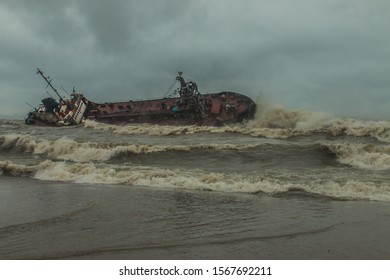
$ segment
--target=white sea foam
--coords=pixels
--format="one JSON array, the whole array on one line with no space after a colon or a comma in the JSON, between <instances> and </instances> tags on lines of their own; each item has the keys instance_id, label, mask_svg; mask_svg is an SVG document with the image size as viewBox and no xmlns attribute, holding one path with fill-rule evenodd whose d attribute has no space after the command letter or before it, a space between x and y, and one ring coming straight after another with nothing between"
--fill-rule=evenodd
<instances>
[{"instance_id":1,"label":"white sea foam","mask_svg":"<svg viewBox=\"0 0 390 280\"><path fill-rule=\"evenodd\" d=\"M294 183L287 176L283 179L252 175L215 173L198 170L169 170L158 168L134 166L97 165L92 163L55 162L47 160L35 166L11 163L7 161L0 162L0 171L15 176L30 176L37 179L93 184L115 184L147 186L157 188L171 188L198 190L208 190L226 192L257 193L278 194L299 190L336 199L390 201L390 185L385 183L363 182L352 180L337 182L333 180L319 180L309 183Z\"/></svg>"},{"instance_id":2,"label":"white sea foam","mask_svg":"<svg viewBox=\"0 0 390 280\"><path fill-rule=\"evenodd\" d=\"M220 133L239 133L256 137L279 138L287 138L302 135L309 135L315 133L326 133L334 136L347 135L360 137L365 136L372 137L384 142L390 142L390 121L365 121L346 118L332 118L328 115L324 113L301 110L291 111L279 106L260 107L254 119L243 124L228 125L220 127L194 126L162 126L146 124L135 124L120 126L104 124L88 120L84 123L85 127L98 130L109 131L116 134L130 135L137 134L157 135L161 136L168 135L192 134L201 132Z\"/></svg>"},{"instance_id":3,"label":"white sea foam","mask_svg":"<svg viewBox=\"0 0 390 280\"><path fill-rule=\"evenodd\" d=\"M14 148L37 155L45 155L51 159L66 160L76 162L106 161L119 155L138 154L146 154L171 151L188 151L198 149L206 149L219 150L224 149L237 150L255 147L262 144L206 144L184 145L156 145L134 144L120 144L106 143L80 142L63 137L56 140L51 141L43 139L37 139L29 135L19 134L9 134L0 136L1 147L8 149Z\"/></svg>"},{"instance_id":4,"label":"white sea foam","mask_svg":"<svg viewBox=\"0 0 390 280\"><path fill-rule=\"evenodd\" d=\"M240 174L227 174L211 172L207 172L199 170L168 170L157 168L133 166L123 167L118 169L111 166L103 167L98 167L91 163L87 164L70 163L53 163L51 167L45 166L45 169L39 169L34 178L46 180L56 180L85 183L114 184L136 185L153 187L158 188L174 188L198 190L207 190L227 192L232 192L255 193L262 192L270 194L284 193L293 190L299 190L338 199L361 199L385 201L390 201L390 186L383 184L377 184L370 182L362 182L351 180L345 182L325 181L314 182L311 184L304 184L294 183L287 178L285 180L260 176L251 176Z\"/></svg>"},{"instance_id":5,"label":"white sea foam","mask_svg":"<svg viewBox=\"0 0 390 280\"><path fill-rule=\"evenodd\" d=\"M329 149L333 153L337 156L337 160L341 163L349 165L355 167L363 169L376 170L390 170L390 146L386 145L380 146L370 144L350 143L322 143L321 145Z\"/></svg>"},{"instance_id":6,"label":"white sea foam","mask_svg":"<svg viewBox=\"0 0 390 280\"><path fill-rule=\"evenodd\" d=\"M0 141L2 149L12 149L12 148L37 155L43 155L51 159L58 160L63 160L75 162L104 162L119 156L127 156L131 157L132 154L147 154L174 151L189 151L199 149L223 150L221 149L238 150L259 147L266 143L250 144L204 144L182 145L161 145L127 144L100 143L90 142L78 142L74 140L66 138L61 138L51 141L43 139L38 139L29 135L19 134L7 134L0 137ZM347 142L329 142L321 141L318 145L322 148L326 148L336 155L337 159L340 163L363 169L374 170L390 170L390 146L386 144L378 145ZM292 145L290 149L295 149Z\"/></svg>"},{"instance_id":7,"label":"white sea foam","mask_svg":"<svg viewBox=\"0 0 390 280\"><path fill-rule=\"evenodd\" d=\"M372 137L384 142L390 142L390 121L367 121L357 120L348 118L346 119L330 119L322 123L318 130L329 133L336 136L345 134L346 135L362 137L363 136L367 136Z\"/></svg>"}]
</instances>

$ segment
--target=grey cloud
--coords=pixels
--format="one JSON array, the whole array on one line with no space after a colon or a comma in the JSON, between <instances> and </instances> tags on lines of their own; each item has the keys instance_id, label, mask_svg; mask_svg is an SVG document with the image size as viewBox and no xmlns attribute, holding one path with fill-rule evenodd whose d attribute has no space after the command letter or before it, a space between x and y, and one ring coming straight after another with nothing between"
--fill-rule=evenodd
<instances>
[{"instance_id":1,"label":"grey cloud","mask_svg":"<svg viewBox=\"0 0 390 280\"><path fill-rule=\"evenodd\" d=\"M176 71L182 70L186 76L196 80L203 91L235 90L256 98L260 91L269 98L290 108L303 108L311 110L326 110L337 115L382 118L388 118L390 39L388 30L390 6L387 1L340 0L324 1L317 0L275 1L268 0L254 1L180 1L176 0L156 1L75 1L3 1L0 5L0 31L3 37L0 43L0 91L3 107L7 106L3 99L13 98L13 106L20 101L20 108L15 108L16 118L29 108L24 107L24 102L37 103L44 93L43 83L34 73L36 67L40 67L58 83L69 89L74 85L90 98L97 101L155 97L163 95L175 77Z\"/></svg>"}]
</instances>

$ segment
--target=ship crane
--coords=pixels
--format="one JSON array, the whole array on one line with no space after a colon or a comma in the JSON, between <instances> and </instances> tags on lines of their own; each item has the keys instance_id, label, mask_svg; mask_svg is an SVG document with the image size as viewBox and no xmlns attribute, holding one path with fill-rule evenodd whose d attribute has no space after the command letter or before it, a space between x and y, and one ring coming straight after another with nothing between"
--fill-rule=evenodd
<instances>
[{"instance_id":1,"label":"ship crane","mask_svg":"<svg viewBox=\"0 0 390 280\"><path fill-rule=\"evenodd\" d=\"M201 94L198 90L198 87L196 83L192 81L186 82L182 76L182 72L178 72L178 76L175 78L180 82L180 86L179 92L180 98L178 106L179 110L187 110L194 114L197 118L202 119L204 115L204 102Z\"/></svg>"}]
</instances>

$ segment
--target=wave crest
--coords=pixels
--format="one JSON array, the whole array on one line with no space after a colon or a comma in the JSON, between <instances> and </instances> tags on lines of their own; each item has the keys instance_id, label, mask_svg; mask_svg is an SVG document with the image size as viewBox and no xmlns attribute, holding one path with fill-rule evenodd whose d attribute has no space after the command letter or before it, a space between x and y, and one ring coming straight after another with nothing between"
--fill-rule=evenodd
<instances>
[{"instance_id":1,"label":"wave crest","mask_svg":"<svg viewBox=\"0 0 390 280\"><path fill-rule=\"evenodd\" d=\"M332 180L326 181L320 180L309 183L292 183L287 174L285 179L267 177L255 175L226 174L209 172L198 170L167 170L158 168L134 166L118 166L96 165L92 163L81 163L55 162L48 160L34 166L30 166L8 162L0 162L0 169L4 173L15 176L29 176L35 179L93 184L114 184L146 186L156 188L171 188L198 190L206 190L226 192L253 193L281 194L299 190L335 199L354 200L367 200L390 201L390 185L382 183L364 182L350 180L337 182Z\"/></svg>"},{"instance_id":2,"label":"wave crest","mask_svg":"<svg viewBox=\"0 0 390 280\"><path fill-rule=\"evenodd\" d=\"M254 120L248 121L242 124L227 125L220 127L196 126L163 126L147 124L131 124L122 126L112 125L86 120L84 124L85 127L97 130L109 131L115 134L129 135L140 134L163 136L170 135L178 135L199 133L203 132L216 133L239 133L256 137L277 138L286 138L303 135L308 135L316 133L325 133L334 136L346 135L360 137L366 136L375 138L383 142L390 142L390 121L365 121L348 118L332 118L328 115L324 113L301 110L290 111L280 106L264 106L258 105L259 109Z\"/></svg>"},{"instance_id":3,"label":"wave crest","mask_svg":"<svg viewBox=\"0 0 390 280\"><path fill-rule=\"evenodd\" d=\"M340 163L363 169L374 170L390 170L390 146L377 146L369 144L349 143L322 143L321 146L327 149L336 155L337 159Z\"/></svg>"},{"instance_id":4,"label":"wave crest","mask_svg":"<svg viewBox=\"0 0 390 280\"><path fill-rule=\"evenodd\" d=\"M61 138L52 141L41 139L37 139L29 135L18 134L0 135L1 149L6 150L15 149L18 151L29 152L35 155L45 155L51 159L60 160L65 160L75 162L88 162L92 161L103 162L122 155L141 154L147 154L172 151L189 151L199 149L203 149L224 150L222 149L239 150L259 146L255 144L206 144L184 145L156 145L134 144L95 143L93 142L79 142L65 138Z\"/></svg>"}]
</instances>

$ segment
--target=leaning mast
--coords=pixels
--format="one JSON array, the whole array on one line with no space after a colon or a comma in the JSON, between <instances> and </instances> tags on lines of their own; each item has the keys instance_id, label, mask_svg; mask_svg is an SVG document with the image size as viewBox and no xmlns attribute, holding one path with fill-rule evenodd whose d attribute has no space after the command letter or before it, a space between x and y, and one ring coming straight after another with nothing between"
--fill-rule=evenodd
<instances>
[{"instance_id":1,"label":"leaning mast","mask_svg":"<svg viewBox=\"0 0 390 280\"><path fill-rule=\"evenodd\" d=\"M38 68L37 69L37 74L40 74L51 88L58 96L61 102L62 100L63 102L63 99L54 86L51 84L51 80L49 80L49 77L44 76L43 72Z\"/></svg>"}]
</instances>

